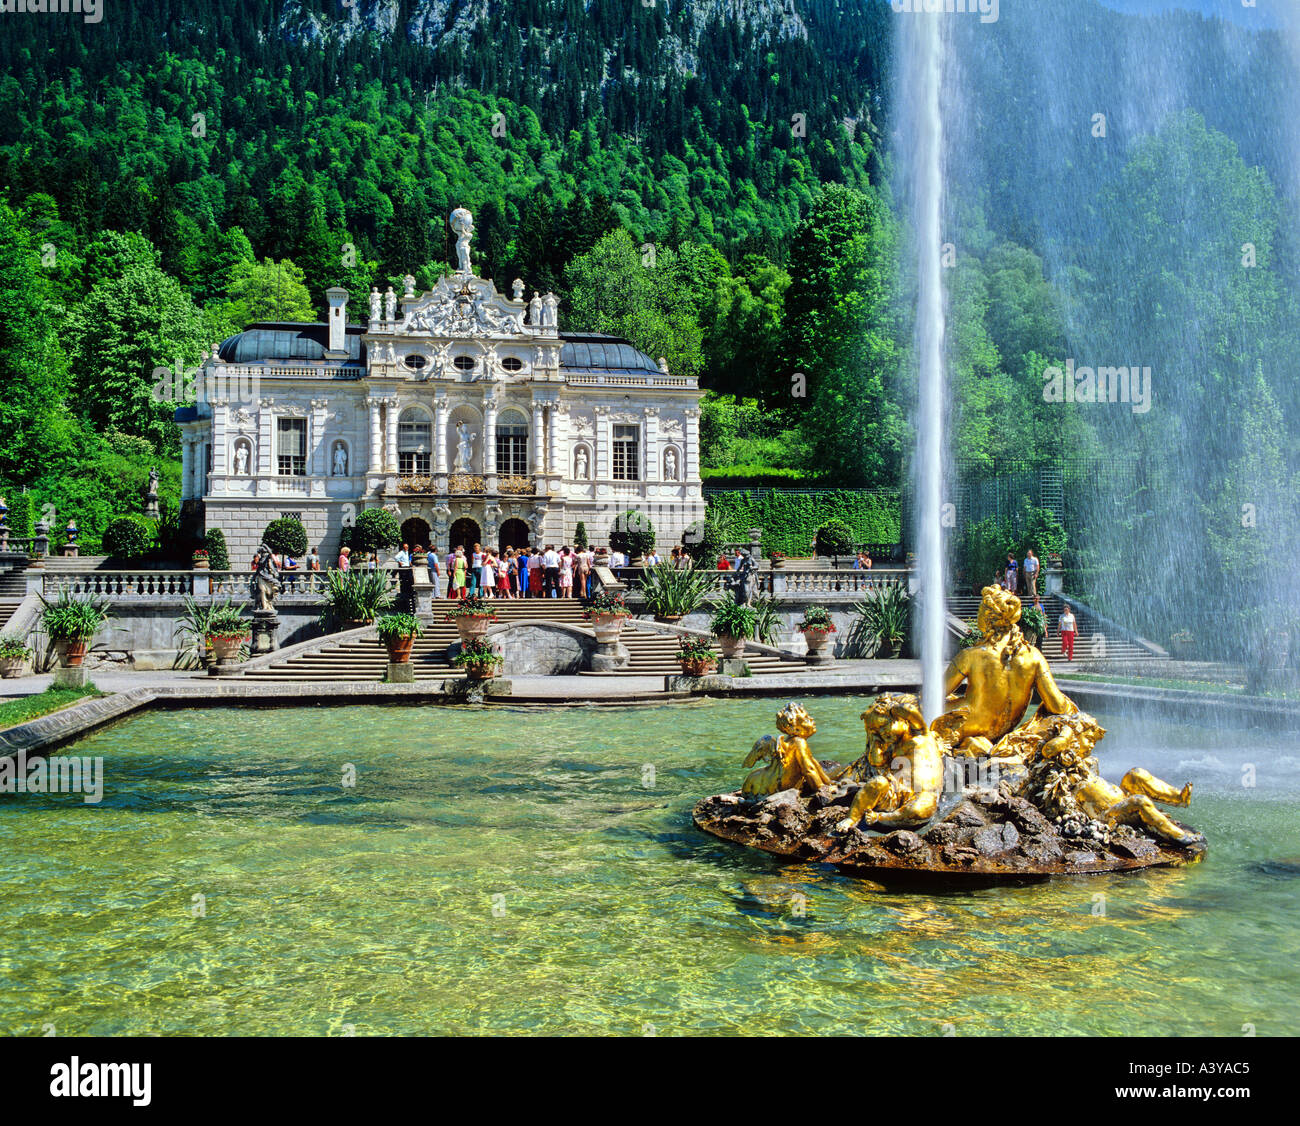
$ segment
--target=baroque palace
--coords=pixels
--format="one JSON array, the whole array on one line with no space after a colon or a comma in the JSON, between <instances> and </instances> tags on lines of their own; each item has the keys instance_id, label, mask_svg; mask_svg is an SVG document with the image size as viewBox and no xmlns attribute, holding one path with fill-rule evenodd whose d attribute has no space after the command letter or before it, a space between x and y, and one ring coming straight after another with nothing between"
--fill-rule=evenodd
<instances>
[{"instance_id":1,"label":"baroque palace","mask_svg":"<svg viewBox=\"0 0 1300 1126\"><path fill-rule=\"evenodd\" d=\"M458 208L450 219L457 238L458 269L418 296L408 275L404 294L370 292L367 324L348 324L348 291L328 289L329 320L324 324L257 323L218 345L200 369L198 402L176 411L182 435L184 501L201 501L206 527L224 530L234 565L253 554L265 525L279 516L296 516L327 558L335 552L343 528L368 507L384 506L398 517L406 543L432 544L441 551L477 542L497 547L571 543L580 520L594 543L604 543L618 514L634 509L652 520L660 543L675 542L704 512L699 466L698 380L676 375L623 339L595 334L561 334L554 294L525 296L524 282L515 280L508 298L470 268L471 215Z\"/></svg>"}]
</instances>

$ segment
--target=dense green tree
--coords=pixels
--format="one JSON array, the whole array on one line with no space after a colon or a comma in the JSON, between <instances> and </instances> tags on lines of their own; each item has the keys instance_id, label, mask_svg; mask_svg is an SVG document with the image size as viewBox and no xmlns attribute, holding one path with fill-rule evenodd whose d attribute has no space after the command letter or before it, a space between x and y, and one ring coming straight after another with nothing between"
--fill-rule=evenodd
<instances>
[{"instance_id":1,"label":"dense green tree","mask_svg":"<svg viewBox=\"0 0 1300 1126\"><path fill-rule=\"evenodd\" d=\"M235 324L244 325L259 321L311 322L316 319L314 306L301 269L287 259L277 263L265 258L261 263L237 261L232 268L227 292L229 299L228 317Z\"/></svg>"}]
</instances>

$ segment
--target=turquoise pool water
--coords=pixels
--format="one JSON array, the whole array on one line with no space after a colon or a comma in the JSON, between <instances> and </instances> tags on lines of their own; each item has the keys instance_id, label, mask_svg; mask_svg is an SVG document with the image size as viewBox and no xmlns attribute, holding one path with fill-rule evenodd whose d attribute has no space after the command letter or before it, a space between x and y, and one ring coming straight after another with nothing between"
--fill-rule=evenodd
<instances>
[{"instance_id":1,"label":"turquoise pool water","mask_svg":"<svg viewBox=\"0 0 1300 1126\"><path fill-rule=\"evenodd\" d=\"M1237 1035L1249 1024L1262 1036L1300 1031L1300 754L1295 739L1162 728L1110 716L1102 764L1112 778L1136 764L1197 790L1187 819L1210 836L1209 861L1189 869L939 895L891 894L817 866L789 866L695 832L688 813L697 797L738 786L748 746L771 726L780 701L702 702L649 709L372 708L150 712L101 732L62 752L105 757L105 799L89 806L76 795L0 796L1 1032L38 1035L49 1024L60 1034L796 1033ZM812 699L818 755L844 761L860 752L862 699Z\"/></svg>"}]
</instances>

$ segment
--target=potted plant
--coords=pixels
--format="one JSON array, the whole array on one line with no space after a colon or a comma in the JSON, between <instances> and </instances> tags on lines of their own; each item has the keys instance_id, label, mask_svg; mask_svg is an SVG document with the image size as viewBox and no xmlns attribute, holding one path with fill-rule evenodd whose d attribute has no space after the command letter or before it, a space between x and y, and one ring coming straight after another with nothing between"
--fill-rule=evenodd
<instances>
[{"instance_id":1,"label":"potted plant","mask_svg":"<svg viewBox=\"0 0 1300 1126\"><path fill-rule=\"evenodd\" d=\"M21 639L14 637L0 637L0 677L7 678L15 678L21 675L25 663L32 655L30 650Z\"/></svg>"},{"instance_id":2,"label":"potted plant","mask_svg":"<svg viewBox=\"0 0 1300 1126\"><path fill-rule=\"evenodd\" d=\"M242 616L241 608L228 604L213 608L207 617L205 639L210 644L212 659L219 663L238 660L241 648L248 639L250 631L250 622Z\"/></svg>"},{"instance_id":3,"label":"potted plant","mask_svg":"<svg viewBox=\"0 0 1300 1126\"><path fill-rule=\"evenodd\" d=\"M331 568L324 575L323 591L324 607L320 616L322 627L343 630L361 628L374 622L380 610L391 608L394 600L392 576L384 570L344 572Z\"/></svg>"},{"instance_id":4,"label":"potted plant","mask_svg":"<svg viewBox=\"0 0 1300 1126\"><path fill-rule=\"evenodd\" d=\"M622 593L610 593L602 590L594 596L582 614L592 623L598 640L603 643L613 642L619 638L625 619L631 616L631 610L627 607Z\"/></svg>"},{"instance_id":5,"label":"potted plant","mask_svg":"<svg viewBox=\"0 0 1300 1126\"><path fill-rule=\"evenodd\" d=\"M875 656L883 658L898 659L909 632L911 605L911 597L902 583L890 582L869 592L855 607L861 629L867 640L875 643Z\"/></svg>"},{"instance_id":6,"label":"potted plant","mask_svg":"<svg viewBox=\"0 0 1300 1126\"><path fill-rule=\"evenodd\" d=\"M448 618L456 624L460 639L463 644L473 640L481 640L486 634L492 622L496 620L494 610L481 595L467 595L448 611Z\"/></svg>"},{"instance_id":7,"label":"potted plant","mask_svg":"<svg viewBox=\"0 0 1300 1126\"><path fill-rule=\"evenodd\" d=\"M1022 633L1031 644L1040 649L1047 632L1047 624L1043 612L1030 606L1022 611L1020 625Z\"/></svg>"},{"instance_id":8,"label":"potted plant","mask_svg":"<svg viewBox=\"0 0 1300 1126\"><path fill-rule=\"evenodd\" d=\"M784 569L787 558L786 554L778 551L774 551L769 553L768 557L771 562L772 569Z\"/></svg>"},{"instance_id":9,"label":"potted plant","mask_svg":"<svg viewBox=\"0 0 1300 1126\"><path fill-rule=\"evenodd\" d=\"M427 552L422 548L417 548L411 552L411 567L427 567L428 563L428 559Z\"/></svg>"},{"instance_id":10,"label":"potted plant","mask_svg":"<svg viewBox=\"0 0 1300 1126\"><path fill-rule=\"evenodd\" d=\"M209 569L209 559L208 552L203 549L196 549L192 554L192 569L197 570L205 570Z\"/></svg>"},{"instance_id":11,"label":"potted plant","mask_svg":"<svg viewBox=\"0 0 1300 1126\"><path fill-rule=\"evenodd\" d=\"M679 642L677 656L683 675L697 677L706 675L716 667L716 658L707 641L693 637L683 637Z\"/></svg>"},{"instance_id":12,"label":"potted plant","mask_svg":"<svg viewBox=\"0 0 1300 1126\"><path fill-rule=\"evenodd\" d=\"M492 678L503 663L503 657L493 649L490 643L481 638L472 638L463 642L461 650L452 660L453 664L464 668L468 679L479 680Z\"/></svg>"},{"instance_id":13,"label":"potted plant","mask_svg":"<svg viewBox=\"0 0 1300 1126\"><path fill-rule=\"evenodd\" d=\"M184 600L184 611L178 620L175 633L190 640L185 653L193 654L200 667L206 667L213 658L212 645L208 627L214 613L234 608L236 613L242 612L247 603L242 603L235 608L228 598L204 603L188 596Z\"/></svg>"},{"instance_id":14,"label":"potted plant","mask_svg":"<svg viewBox=\"0 0 1300 1126\"><path fill-rule=\"evenodd\" d=\"M644 571L641 579L641 589L647 608L658 622L675 622L698 609L717 585L717 575L712 571L690 567L679 569L668 563L661 563Z\"/></svg>"},{"instance_id":15,"label":"potted plant","mask_svg":"<svg viewBox=\"0 0 1300 1126\"><path fill-rule=\"evenodd\" d=\"M729 599L714 603L709 629L717 639L723 657L731 659L740 656L748 639L754 636L757 623L757 612L753 607L739 604Z\"/></svg>"},{"instance_id":16,"label":"potted plant","mask_svg":"<svg viewBox=\"0 0 1300 1126\"><path fill-rule=\"evenodd\" d=\"M387 647L390 663L408 663L415 638L423 635L423 626L416 616L408 613L392 613L380 617L375 625L378 639Z\"/></svg>"},{"instance_id":17,"label":"potted plant","mask_svg":"<svg viewBox=\"0 0 1300 1126\"><path fill-rule=\"evenodd\" d=\"M1169 639L1169 651L1172 658L1176 660L1194 660L1196 655L1196 639L1190 631L1183 630L1175 633Z\"/></svg>"},{"instance_id":18,"label":"potted plant","mask_svg":"<svg viewBox=\"0 0 1300 1126\"><path fill-rule=\"evenodd\" d=\"M43 604L42 622L45 632L55 644L62 664L66 667L80 667L83 662L89 643L109 619L108 600L88 596L80 599L63 588L53 604L40 595Z\"/></svg>"},{"instance_id":19,"label":"potted plant","mask_svg":"<svg viewBox=\"0 0 1300 1126\"><path fill-rule=\"evenodd\" d=\"M831 633L837 632L829 611L825 607L814 605L806 608L803 619L796 628L803 633L809 655L819 654L826 645Z\"/></svg>"}]
</instances>

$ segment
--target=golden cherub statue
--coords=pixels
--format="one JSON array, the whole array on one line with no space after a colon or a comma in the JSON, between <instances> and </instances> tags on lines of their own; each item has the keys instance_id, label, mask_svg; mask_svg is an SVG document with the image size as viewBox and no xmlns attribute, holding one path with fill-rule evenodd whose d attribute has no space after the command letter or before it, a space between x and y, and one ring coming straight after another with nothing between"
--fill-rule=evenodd
<instances>
[{"instance_id":1,"label":"golden cherub statue","mask_svg":"<svg viewBox=\"0 0 1300 1126\"><path fill-rule=\"evenodd\" d=\"M742 793L749 796L765 796L796 787L802 793L813 793L830 782L830 778L811 752L806 739L817 731L814 721L799 704L790 703L776 715L777 728L782 733L778 738L767 734L754 744L742 765L748 768L766 760L767 765L750 773L743 784Z\"/></svg>"},{"instance_id":2,"label":"golden cherub statue","mask_svg":"<svg viewBox=\"0 0 1300 1126\"><path fill-rule=\"evenodd\" d=\"M874 825L886 823L889 828L911 828L924 824L935 815L943 785L943 744L926 727L917 696L911 694L899 695L880 695L861 716L867 734L864 756L837 774L863 782L850 807L849 816L836 826L842 832L862 822Z\"/></svg>"},{"instance_id":3,"label":"golden cherub statue","mask_svg":"<svg viewBox=\"0 0 1300 1126\"><path fill-rule=\"evenodd\" d=\"M930 728L949 747L948 753L956 755L983 756L993 753L993 745L1013 731L1022 719L1035 688L1042 702L1037 714L1072 714L1078 709L1058 688L1044 654L1026 641L1020 630L1021 602L1015 595L998 587L984 588L977 622L983 637L979 643L956 654L944 675L949 711L935 719ZM965 681L966 687L964 698L951 695Z\"/></svg>"},{"instance_id":4,"label":"golden cherub statue","mask_svg":"<svg viewBox=\"0 0 1300 1126\"><path fill-rule=\"evenodd\" d=\"M1109 825L1121 824L1140 825L1164 840L1184 845L1200 839L1200 835L1181 828L1156 806L1157 801L1182 808L1189 805L1193 786L1189 783L1179 790L1138 767L1127 772L1117 787L1101 777L1093 750L1106 732L1092 716L1081 712L1072 715L1037 718L1021 730L1026 733L1035 728L1039 746L1032 754L1030 775L1021 789L1036 796L1045 808L1061 817L1077 811Z\"/></svg>"}]
</instances>

